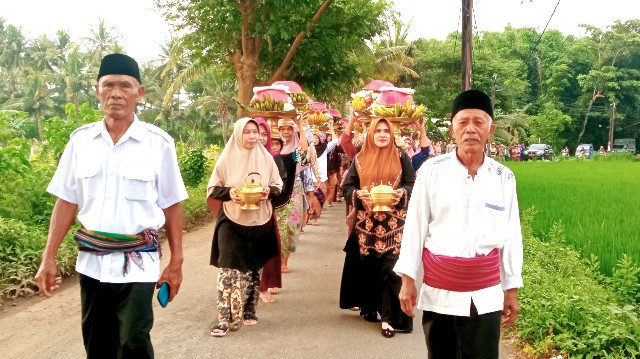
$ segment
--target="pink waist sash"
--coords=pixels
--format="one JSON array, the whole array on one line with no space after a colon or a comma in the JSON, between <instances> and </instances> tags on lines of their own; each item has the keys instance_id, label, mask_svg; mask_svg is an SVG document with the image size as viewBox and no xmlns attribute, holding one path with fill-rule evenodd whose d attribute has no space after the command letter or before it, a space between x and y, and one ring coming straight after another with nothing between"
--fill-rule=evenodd
<instances>
[{"instance_id":1,"label":"pink waist sash","mask_svg":"<svg viewBox=\"0 0 640 359\"><path fill-rule=\"evenodd\" d=\"M488 255L479 255L472 258L452 257L441 255L434 255L428 249L424 248L423 253L423 257L424 275L423 282L431 287L453 291L462 292L474 291L497 285L501 282L500 275L500 257L497 249L492 250Z\"/></svg>"}]
</instances>

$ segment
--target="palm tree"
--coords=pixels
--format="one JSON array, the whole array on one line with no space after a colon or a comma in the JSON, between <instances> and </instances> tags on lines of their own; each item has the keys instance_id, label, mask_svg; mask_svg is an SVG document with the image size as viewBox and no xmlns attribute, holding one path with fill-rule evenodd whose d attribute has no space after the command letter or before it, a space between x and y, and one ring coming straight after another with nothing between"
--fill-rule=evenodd
<instances>
[{"instance_id":1,"label":"palm tree","mask_svg":"<svg viewBox=\"0 0 640 359\"><path fill-rule=\"evenodd\" d=\"M395 84L404 78L409 77L417 78L420 76L411 68L414 62L411 53L414 48L414 43L407 41L408 31L410 27L410 23L404 25L398 17L398 13L394 11L387 15L386 34L386 38L382 38L378 41L373 43L373 50L369 49L369 55L373 60L375 64L373 71L372 77L378 79L382 79L390 81Z\"/></svg>"},{"instance_id":2,"label":"palm tree","mask_svg":"<svg viewBox=\"0 0 640 359\"><path fill-rule=\"evenodd\" d=\"M105 54L109 53L117 43L117 37L112 34L117 29L113 26L109 28L106 27L104 18L100 18L98 26L96 30L90 30L91 36L83 38L83 41L89 42L88 52L89 56L88 61L91 69L98 69L101 61Z\"/></svg>"}]
</instances>

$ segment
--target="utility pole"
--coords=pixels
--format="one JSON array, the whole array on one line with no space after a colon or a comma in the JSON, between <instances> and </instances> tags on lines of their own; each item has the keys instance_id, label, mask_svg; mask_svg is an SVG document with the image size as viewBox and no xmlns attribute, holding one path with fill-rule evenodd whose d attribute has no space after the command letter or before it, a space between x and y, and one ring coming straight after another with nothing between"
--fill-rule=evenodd
<instances>
[{"instance_id":1,"label":"utility pole","mask_svg":"<svg viewBox=\"0 0 640 359\"><path fill-rule=\"evenodd\" d=\"M609 137L608 147L608 151L611 152L614 139L614 128L615 114L616 104L617 103L613 102L609 105L611 105L612 109L610 120Z\"/></svg>"},{"instance_id":2,"label":"utility pole","mask_svg":"<svg viewBox=\"0 0 640 359\"><path fill-rule=\"evenodd\" d=\"M473 35L472 22L473 0L462 0L462 64L461 89L463 92L472 88L472 37Z\"/></svg>"},{"instance_id":3,"label":"utility pole","mask_svg":"<svg viewBox=\"0 0 640 359\"><path fill-rule=\"evenodd\" d=\"M491 96L492 110L495 110L495 97L497 85L497 75L495 72L492 77L492 87Z\"/></svg>"}]
</instances>

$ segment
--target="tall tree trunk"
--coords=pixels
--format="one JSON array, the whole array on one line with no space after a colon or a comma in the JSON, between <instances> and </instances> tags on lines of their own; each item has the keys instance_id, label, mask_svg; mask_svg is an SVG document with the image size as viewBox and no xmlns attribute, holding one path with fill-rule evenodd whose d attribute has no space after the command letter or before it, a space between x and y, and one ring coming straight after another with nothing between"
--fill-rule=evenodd
<instances>
[{"instance_id":1,"label":"tall tree trunk","mask_svg":"<svg viewBox=\"0 0 640 359\"><path fill-rule=\"evenodd\" d=\"M578 137L578 144L580 144L581 140L582 137L586 129L586 126L588 121L588 117L593 104L597 98L602 97L604 97L601 91L597 89L594 88L592 98L589 103L588 107L582 127Z\"/></svg>"},{"instance_id":2,"label":"tall tree trunk","mask_svg":"<svg viewBox=\"0 0 640 359\"><path fill-rule=\"evenodd\" d=\"M253 7L245 1L237 1L236 5L242 15L241 40L241 51L229 52L228 55L234 67L238 83L238 102L247 105L250 101L253 95L253 87L259 84L256 76L258 69L258 59L262 45L263 39L249 36L248 31L250 25L253 20ZM280 65L266 82L267 85L277 80L281 80L286 78L291 61L301 43L306 35L317 22L323 13L333 0L326 0L320 7L313 18L307 25L306 30L299 33L294 40L285 57ZM246 112L239 105L236 114L237 118L244 116Z\"/></svg>"}]
</instances>

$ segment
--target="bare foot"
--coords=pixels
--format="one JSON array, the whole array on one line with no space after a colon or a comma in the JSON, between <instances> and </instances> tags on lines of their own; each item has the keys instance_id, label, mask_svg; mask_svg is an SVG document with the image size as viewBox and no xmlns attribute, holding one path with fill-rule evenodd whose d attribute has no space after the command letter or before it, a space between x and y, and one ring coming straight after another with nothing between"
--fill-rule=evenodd
<instances>
[{"instance_id":1,"label":"bare foot","mask_svg":"<svg viewBox=\"0 0 640 359\"><path fill-rule=\"evenodd\" d=\"M272 295L278 294L280 289L278 288L269 288L268 291L269 293L274 294Z\"/></svg>"},{"instance_id":2,"label":"bare foot","mask_svg":"<svg viewBox=\"0 0 640 359\"><path fill-rule=\"evenodd\" d=\"M271 303L275 302L275 298L268 292L262 292L259 294L259 298L265 303Z\"/></svg>"},{"instance_id":3,"label":"bare foot","mask_svg":"<svg viewBox=\"0 0 640 359\"><path fill-rule=\"evenodd\" d=\"M284 273L289 273L290 271L291 270L287 267L283 266L281 269L281 272Z\"/></svg>"}]
</instances>

